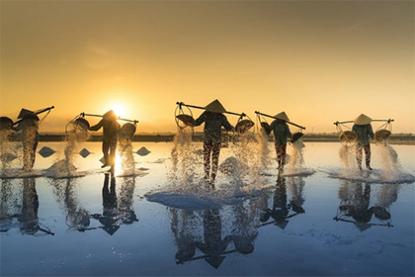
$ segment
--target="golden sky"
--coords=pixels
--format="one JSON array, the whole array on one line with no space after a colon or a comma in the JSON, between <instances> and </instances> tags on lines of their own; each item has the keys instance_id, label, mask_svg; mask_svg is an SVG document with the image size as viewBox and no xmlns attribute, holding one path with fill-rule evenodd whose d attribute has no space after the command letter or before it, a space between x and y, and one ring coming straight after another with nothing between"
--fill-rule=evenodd
<instances>
[{"instance_id":1,"label":"golden sky","mask_svg":"<svg viewBox=\"0 0 415 277\"><path fill-rule=\"evenodd\" d=\"M415 61L414 30L415 2L408 1L197 1L7 1L0 0L0 114L15 118L21 107L36 109L55 104L56 108L44 123L43 131L63 131L66 122L80 112L103 113L113 106L124 107L123 116L140 120L139 131L146 132L175 131L173 115L176 101L206 106L214 98L219 98L228 110L252 114L256 109L273 115L284 109L292 121L305 125L310 132L335 131L332 121L353 119L362 112L374 118L395 118L394 130L398 132L415 132ZM229 117L234 124L236 118Z\"/></svg>"}]
</instances>

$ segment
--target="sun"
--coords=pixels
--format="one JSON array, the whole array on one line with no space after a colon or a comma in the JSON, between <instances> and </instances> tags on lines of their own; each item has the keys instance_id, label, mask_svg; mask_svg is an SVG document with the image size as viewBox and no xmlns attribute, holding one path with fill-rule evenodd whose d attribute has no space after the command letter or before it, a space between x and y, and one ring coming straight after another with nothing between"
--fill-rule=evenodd
<instances>
[{"instance_id":1,"label":"sun","mask_svg":"<svg viewBox=\"0 0 415 277\"><path fill-rule=\"evenodd\" d=\"M127 111L126 106L121 103L117 102L118 103L114 103L111 105L111 109L115 112L115 114L120 117L125 117L127 113Z\"/></svg>"}]
</instances>

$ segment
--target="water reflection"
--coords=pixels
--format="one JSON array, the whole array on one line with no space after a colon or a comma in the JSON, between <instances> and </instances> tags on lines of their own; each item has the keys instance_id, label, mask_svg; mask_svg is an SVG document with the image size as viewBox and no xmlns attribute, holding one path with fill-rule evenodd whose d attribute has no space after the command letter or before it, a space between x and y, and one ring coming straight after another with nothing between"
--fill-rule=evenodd
<instances>
[{"instance_id":1,"label":"water reflection","mask_svg":"<svg viewBox=\"0 0 415 277\"><path fill-rule=\"evenodd\" d=\"M177 249L175 256L176 258L176 263L180 264L203 259L214 268L219 268L227 255L232 253L249 254L254 251L254 242L258 232L256 222L256 205L257 201L247 201L246 203L242 203L224 210L214 209L208 209L201 211L196 211L177 209L171 208L171 228L175 241ZM231 226L223 226L228 223ZM196 252L200 252L199 256Z\"/></svg>"},{"instance_id":2,"label":"water reflection","mask_svg":"<svg viewBox=\"0 0 415 277\"><path fill-rule=\"evenodd\" d=\"M31 235L54 235L54 233L48 228L41 224L38 215L39 204L38 195L36 189L36 182L34 178L24 178L22 181L22 189L14 191L13 184L5 180L2 180L1 189L1 197L2 201L1 206L0 228L1 232L7 232L11 229L18 228L22 234Z\"/></svg>"},{"instance_id":3,"label":"water reflection","mask_svg":"<svg viewBox=\"0 0 415 277\"><path fill-rule=\"evenodd\" d=\"M214 268L218 268L222 263L225 258L225 255L237 251L235 250L227 251L228 245L232 242L232 238L231 234L227 234L223 235L222 217L219 209L207 209L201 212L187 210L173 209L171 211L171 229L174 235L177 248L176 255L176 263L180 264L187 262L203 259ZM203 254L200 255L196 255L197 249Z\"/></svg>"},{"instance_id":4,"label":"water reflection","mask_svg":"<svg viewBox=\"0 0 415 277\"><path fill-rule=\"evenodd\" d=\"M389 209L391 204L396 201L399 188L399 184L386 184L380 185L379 192L373 195L373 189L370 184L364 183L346 181L344 180L339 188L338 194L340 201L336 216L334 218L335 221L350 223L354 224L358 230L362 232L373 226L378 226L393 227L390 221L391 219L391 215ZM372 201L374 204L370 205Z\"/></svg>"},{"instance_id":5,"label":"water reflection","mask_svg":"<svg viewBox=\"0 0 415 277\"><path fill-rule=\"evenodd\" d=\"M224 237L222 237L222 226L221 217L218 209L207 209L203 211L203 242L196 242L197 247L205 254L205 259L212 267L218 268L221 264L225 258L224 253L228 245L232 240L231 236L227 235Z\"/></svg>"},{"instance_id":6,"label":"water reflection","mask_svg":"<svg viewBox=\"0 0 415 277\"><path fill-rule=\"evenodd\" d=\"M117 205L116 182L116 180L114 176L110 174L105 174L104 183L102 189L102 204L103 210L101 215L97 213L92 215L93 218L97 220L102 224L101 228L109 234L112 235L120 228L119 221L119 213Z\"/></svg>"},{"instance_id":7,"label":"water reflection","mask_svg":"<svg viewBox=\"0 0 415 277\"><path fill-rule=\"evenodd\" d=\"M289 222L288 218L289 219L298 215L305 213L303 206L305 200L303 196L303 191L305 184L305 182L302 177L284 177L279 175L277 179L276 185L273 197L272 209L266 207L263 211L261 215L260 220L262 222L261 226L269 225L270 224L274 224L284 230ZM291 197L288 202L287 187L287 182L290 191Z\"/></svg>"},{"instance_id":8,"label":"water reflection","mask_svg":"<svg viewBox=\"0 0 415 277\"><path fill-rule=\"evenodd\" d=\"M135 178L125 178L122 183L120 191L120 198L117 197L116 184L116 179L113 174L105 174L104 183L102 189L102 214L96 213L91 216L95 219L102 225L96 228L101 228L110 235L114 235L118 231L122 224L131 224L138 221L138 219L133 208L133 197L135 185Z\"/></svg>"},{"instance_id":9,"label":"water reflection","mask_svg":"<svg viewBox=\"0 0 415 277\"><path fill-rule=\"evenodd\" d=\"M303 194L305 183L302 177L285 177L279 176L273 194L266 192L255 198L245 200L231 206L226 206L220 209L207 209L200 211L171 208L171 230L174 236L177 249L175 256L177 264L199 260L204 260L214 268L219 268L228 254L238 254L247 255L253 253L255 249L255 241L258 236L259 228L266 225L275 224L283 228L288 224L288 219L296 215L305 213L303 206L305 200ZM272 209L268 208L268 202L272 202ZM287 197L288 191L291 198Z\"/></svg>"},{"instance_id":10,"label":"water reflection","mask_svg":"<svg viewBox=\"0 0 415 277\"><path fill-rule=\"evenodd\" d=\"M238 204L232 207L233 210L234 220L232 228L232 238L236 251L242 254L249 254L253 252L255 247L254 242L257 236L258 232L258 227L259 219L257 215L257 210L261 203L261 198L258 200L249 200Z\"/></svg>"},{"instance_id":11,"label":"water reflection","mask_svg":"<svg viewBox=\"0 0 415 277\"><path fill-rule=\"evenodd\" d=\"M81 231L85 231L90 225L90 214L86 209L81 206L76 190L77 183L76 179L55 179L50 182L54 189L54 193L56 197L58 202L64 207L61 208L65 211L66 217L66 223L69 228L74 230Z\"/></svg>"}]
</instances>

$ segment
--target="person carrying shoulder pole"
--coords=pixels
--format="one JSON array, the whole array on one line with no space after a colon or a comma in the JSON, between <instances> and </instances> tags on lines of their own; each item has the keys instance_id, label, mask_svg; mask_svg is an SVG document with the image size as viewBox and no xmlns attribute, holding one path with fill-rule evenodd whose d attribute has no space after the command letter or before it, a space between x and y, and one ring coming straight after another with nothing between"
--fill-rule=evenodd
<instances>
[{"instance_id":1,"label":"person carrying shoulder pole","mask_svg":"<svg viewBox=\"0 0 415 277\"><path fill-rule=\"evenodd\" d=\"M18 120L12 125L12 129L19 132L23 148L23 171L29 171L33 169L36 157L36 150L38 145L39 137L39 125L46 117L55 106L51 106L34 112L26 109L21 110L18 116ZM48 113L41 119L37 116L43 113L46 112ZM13 127L15 124L17 127Z\"/></svg>"},{"instance_id":2,"label":"person carrying shoulder pole","mask_svg":"<svg viewBox=\"0 0 415 277\"><path fill-rule=\"evenodd\" d=\"M235 129L229 122L224 114L226 111L222 104L217 100L215 100L209 104L205 107L205 111L195 120L193 125L198 126L205 122L204 131L204 143L203 147L204 159L204 163L205 179L213 183L216 177L218 168L219 158L221 146L221 128L224 127L228 131Z\"/></svg>"},{"instance_id":3,"label":"person carrying shoulder pole","mask_svg":"<svg viewBox=\"0 0 415 277\"><path fill-rule=\"evenodd\" d=\"M371 165L370 167L371 158L370 139L374 139L374 133L371 124L372 119L364 114L360 114L354 121L354 124L351 130L356 133L357 137L356 148L356 158L358 166L361 171L362 167L362 152L364 149L366 159L365 160L367 169L372 170Z\"/></svg>"},{"instance_id":4,"label":"person carrying shoulder pole","mask_svg":"<svg viewBox=\"0 0 415 277\"><path fill-rule=\"evenodd\" d=\"M284 166L286 162L286 157L287 139L293 137L288 126L287 122L289 119L285 112L281 112L274 116L276 118L270 125L270 130L273 131L275 139L275 146L277 158L278 166L278 170L283 170Z\"/></svg>"},{"instance_id":5,"label":"person carrying shoulder pole","mask_svg":"<svg viewBox=\"0 0 415 277\"><path fill-rule=\"evenodd\" d=\"M101 128L103 128L103 139L102 150L104 157L104 163L102 167L111 166L113 169L115 162L115 157L118 138L118 132L120 128L120 124L117 121L117 117L115 113L111 110L104 114L102 119L95 125L90 127L89 130L93 131L97 131Z\"/></svg>"}]
</instances>

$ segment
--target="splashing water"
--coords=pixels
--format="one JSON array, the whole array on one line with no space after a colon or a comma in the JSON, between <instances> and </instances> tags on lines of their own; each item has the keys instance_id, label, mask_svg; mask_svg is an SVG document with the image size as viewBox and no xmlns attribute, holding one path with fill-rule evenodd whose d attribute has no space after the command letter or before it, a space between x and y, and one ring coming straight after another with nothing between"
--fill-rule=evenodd
<instances>
[{"instance_id":1,"label":"splashing water","mask_svg":"<svg viewBox=\"0 0 415 277\"><path fill-rule=\"evenodd\" d=\"M388 208L396 201L398 197L398 193L400 189L400 184L383 184L377 194L377 198L376 205L381 207Z\"/></svg>"},{"instance_id":2,"label":"splashing water","mask_svg":"<svg viewBox=\"0 0 415 277\"><path fill-rule=\"evenodd\" d=\"M10 141L10 137L13 131L9 130L0 130L0 159L1 165L0 169L3 171L7 168L9 168L11 163L17 156L14 149L12 142Z\"/></svg>"},{"instance_id":3,"label":"splashing water","mask_svg":"<svg viewBox=\"0 0 415 277\"><path fill-rule=\"evenodd\" d=\"M339 151L339 156L342 163L346 172L355 171L357 168L356 160L355 145L350 144L342 143L340 148Z\"/></svg>"},{"instance_id":4,"label":"splashing water","mask_svg":"<svg viewBox=\"0 0 415 277\"><path fill-rule=\"evenodd\" d=\"M171 158L172 164L170 170L168 170L168 178L171 184L176 185L187 184L192 183L194 179L200 176L200 172L202 161L202 156L196 148L192 143L193 130L188 128L180 128L178 127L176 135L173 142L174 146L171 152Z\"/></svg>"},{"instance_id":5,"label":"splashing water","mask_svg":"<svg viewBox=\"0 0 415 277\"><path fill-rule=\"evenodd\" d=\"M212 208L228 204L237 202L250 197L256 197L262 193L272 185L261 179L264 177L259 174L260 163L259 159L261 156L257 154L259 145L252 134L242 135L232 142L230 149L230 157L227 158L220 164L219 169L221 173L216 180L214 189L202 179L203 167L203 152L196 149L191 140L191 131L184 129L179 129L174 141L174 147L172 151L172 168L169 170L168 179L171 185L159 190L152 191L146 194L147 200L162 203L170 207L198 209L207 207ZM224 151L221 156L228 151Z\"/></svg>"},{"instance_id":6,"label":"splashing water","mask_svg":"<svg viewBox=\"0 0 415 277\"><path fill-rule=\"evenodd\" d=\"M121 168L123 172L130 172L134 171L135 167L135 163L132 144L130 139L122 138L122 136L119 140L119 145L118 149L120 154L121 162Z\"/></svg>"},{"instance_id":7,"label":"splashing water","mask_svg":"<svg viewBox=\"0 0 415 277\"><path fill-rule=\"evenodd\" d=\"M9 223L7 219L14 215L18 214L22 206L22 201L21 196L23 192L23 185L19 184L13 183L6 179L0 180L0 230L7 229L7 226L2 226L4 222L6 225Z\"/></svg>"},{"instance_id":8,"label":"splashing water","mask_svg":"<svg viewBox=\"0 0 415 277\"><path fill-rule=\"evenodd\" d=\"M304 163L303 150L305 146L303 142L301 140L297 140L297 141L291 144L291 150L289 155L289 159L287 165L287 169L292 170L297 169L301 169L304 167Z\"/></svg>"},{"instance_id":9,"label":"splashing water","mask_svg":"<svg viewBox=\"0 0 415 277\"><path fill-rule=\"evenodd\" d=\"M346 144L342 144L339 152L341 160L344 166L340 171L336 170L329 172L329 176L333 178L338 178L352 181L356 181L368 183L381 183L390 184L411 183L415 181L415 176L404 171L399 162L397 152L387 142L383 142L375 145L372 149L376 151L379 155L380 164L380 169L374 169L370 171L359 170L357 166L355 149L355 145Z\"/></svg>"},{"instance_id":10,"label":"splashing water","mask_svg":"<svg viewBox=\"0 0 415 277\"><path fill-rule=\"evenodd\" d=\"M392 146L387 143L380 143L382 144L377 144L376 150L378 151L380 157L382 174L383 178L388 179L394 179L399 178L400 175L402 175L403 171L398 159L398 155L397 153Z\"/></svg>"},{"instance_id":11,"label":"splashing water","mask_svg":"<svg viewBox=\"0 0 415 277\"><path fill-rule=\"evenodd\" d=\"M67 127L66 138L66 143L64 151L64 159L58 161L48 168L48 176L54 177L54 175L62 177L65 176L73 176L77 169L74 165L73 161L74 155L79 149L83 142L87 140L89 136L88 130L80 126L74 122L70 122Z\"/></svg>"},{"instance_id":12,"label":"splashing water","mask_svg":"<svg viewBox=\"0 0 415 277\"><path fill-rule=\"evenodd\" d=\"M236 185L242 186L246 184L255 185L253 184L258 183L262 172L267 165L267 160L269 156L268 143L264 138L256 134L246 132L234 138L234 142L231 147L232 152L234 156L233 166L236 170L231 174L232 179Z\"/></svg>"},{"instance_id":13,"label":"splashing water","mask_svg":"<svg viewBox=\"0 0 415 277\"><path fill-rule=\"evenodd\" d=\"M256 135L256 139L258 143L258 152L259 156L258 158L260 162L260 167L264 169L268 168L271 162L270 152L269 147L269 139L267 134L264 129L261 128L259 132Z\"/></svg>"},{"instance_id":14,"label":"splashing water","mask_svg":"<svg viewBox=\"0 0 415 277\"><path fill-rule=\"evenodd\" d=\"M74 122L70 122L68 126L68 130L66 134L66 146L64 151L65 157L65 159L69 165L73 163L73 157L76 150L78 150L79 146L88 139L89 135L88 130L84 128L83 128Z\"/></svg>"}]
</instances>

